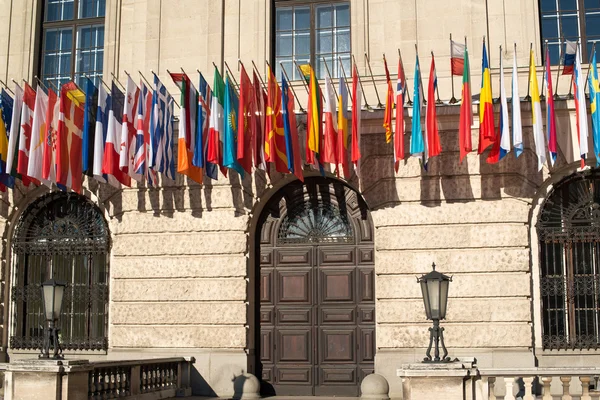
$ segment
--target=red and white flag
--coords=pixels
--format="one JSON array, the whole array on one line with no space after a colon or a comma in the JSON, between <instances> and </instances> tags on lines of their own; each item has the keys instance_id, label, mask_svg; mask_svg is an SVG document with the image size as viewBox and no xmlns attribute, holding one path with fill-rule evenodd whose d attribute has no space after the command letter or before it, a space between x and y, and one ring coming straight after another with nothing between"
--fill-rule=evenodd
<instances>
[{"instance_id":1,"label":"red and white flag","mask_svg":"<svg viewBox=\"0 0 600 400\"><path fill-rule=\"evenodd\" d=\"M451 71L452 75L457 75L462 76L464 68L465 50L466 48L465 44L458 43L451 40Z\"/></svg>"},{"instance_id":2,"label":"red and white flag","mask_svg":"<svg viewBox=\"0 0 600 400\"><path fill-rule=\"evenodd\" d=\"M104 148L104 154L102 168L102 173L114 177L119 183L127 186L131 186L131 177L124 172L119 167L119 151L120 136L122 129L122 119L124 103L124 94L117 88L115 83L113 82L111 90L111 107L108 114L108 125L106 141ZM121 187L115 181L110 179L107 181L116 187Z\"/></svg>"},{"instance_id":3,"label":"red and white flag","mask_svg":"<svg viewBox=\"0 0 600 400\"><path fill-rule=\"evenodd\" d=\"M136 134L137 133L135 123L139 94L139 89L129 75L128 75L126 86L121 131L121 138L119 154L119 168L135 180L142 181L142 175L136 173L135 166Z\"/></svg>"},{"instance_id":4,"label":"red and white flag","mask_svg":"<svg viewBox=\"0 0 600 400\"><path fill-rule=\"evenodd\" d=\"M334 91L333 85L329 76L326 76L325 81L325 100L323 113L325 122L324 131L324 145L322 157L321 159L323 163L337 164L335 151L337 140L337 126L336 97Z\"/></svg>"},{"instance_id":5,"label":"red and white flag","mask_svg":"<svg viewBox=\"0 0 600 400\"><path fill-rule=\"evenodd\" d=\"M79 89L73 81L62 85L60 96L60 106L58 128L57 155L58 155L56 167L57 183L72 189L74 191L80 193L82 186L82 135L84 116L85 93Z\"/></svg>"},{"instance_id":6,"label":"red and white flag","mask_svg":"<svg viewBox=\"0 0 600 400\"><path fill-rule=\"evenodd\" d=\"M46 133L46 119L48 110L49 98L47 94L42 90L41 86L37 86L36 99L34 112L31 129L31 136L29 146L29 157L28 162L27 175L40 181L44 180L43 179L42 163L43 157L43 150ZM51 186L51 182L47 181L42 182L47 186Z\"/></svg>"},{"instance_id":7,"label":"red and white flag","mask_svg":"<svg viewBox=\"0 0 600 400\"><path fill-rule=\"evenodd\" d=\"M36 93L29 84L25 83L25 86L23 100L23 106L21 112L21 125L19 133L18 148L17 173L21 175L21 179L24 185L28 186L32 180L28 175L29 151L29 147L31 139L31 131L35 105ZM40 183L34 178L34 183Z\"/></svg>"},{"instance_id":8,"label":"red and white flag","mask_svg":"<svg viewBox=\"0 0 600 400\"><path fill-rule=\"evenodd\" d=\"M56 183L56 159L57 161L56 149L58 134L58 125L60 106L60 102L56 93L49 87L48 94L48 106L45 121L45 129L43 142L42 171L42 179L47 180L45 181Z\"/></svg>"}]
</instances>

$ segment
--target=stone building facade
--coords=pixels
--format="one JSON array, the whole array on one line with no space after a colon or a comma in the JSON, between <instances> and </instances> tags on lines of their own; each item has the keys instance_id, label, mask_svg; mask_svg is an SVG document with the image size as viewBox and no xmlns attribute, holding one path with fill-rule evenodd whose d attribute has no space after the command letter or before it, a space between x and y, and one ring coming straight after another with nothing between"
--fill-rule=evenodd
<instances>
[{"instance_id":1,"label":"stone building facade","mask_svg":"<svg viewBox=\"0 0 600 400\"><path fill-rule=\"evenodd\" d=\"M256 173L242 178L235 173L200 185L179 174L175 182L163 179L157 189L141 185L119 190L87 179L83 194L105 220L108 234L106 349L65 351L68 357L112 359L183 355L195 356L194 391L199 394L230 395L234 376L247 371L260 375L280 393L321 394L355 393L362 377L374 371L388 378L392 395L402 392L396 370L401 364L421 360L428 342L428 327L416 276L429 271L434 261L440 271L453 276L445 328L446 342L452 357L476 357L480 366L496 367L594 365L599 361L600 332L592 329L590 343L560 350L544 345L544 318L550 318L541 293L543 255L536 225L546 200L564 179L583 179L593 189L595 161L590 151L585 170L567 156L576 122L573 100L557 100L560 153L556 165L538 170L532 139L530 102L522 102L525 151L518 159L512 153L495 166L474 152L459 164L458 137L459 106L438 106L443 155L432 159L426 172L413 157L394 171L392 146L385 143L382 117L363 53L368 53L380 97L386 88L381 54L391 59L401 49L411 91L416 42L419 46L423 72L429 64L429 49L436 53L439 94L446 102L451 96L448 34L468 37L472 64L472 91L478 94L480 40L484 35L490 48L494 97L498 97L498 45L507 66L512 59L512 45L515 41L522 97L526 96L529 46L533 42L538 66L542 65L541 1L466 1L350 0L351 48L363 77L367 100L374 109L362 110L361 175L346 181L305 168L306 184L302 186L290 175ZM103 66L104 80L155 71L173 94L178 93L166 71L212 71L212 61L220 67L224 61L236 72L238 59L265 72L263 60L274 61L275 8L307 2L246 0L199 1L169 0L106 0ZM19 186L0 195L2 242L2 353L6 360L33 356L37 350L10 346L20 317L15 298L19 271L27 262L16 257L15 236L49 189ZM2 5L0 32L0 76L6 82L40 76L44 1L13 0ZM345 226L317 230L323 238L303 241L290 225L291 218L328 218ZM590 289L592 296L589 319L598 321L598 291ZM593 271L585 276L596 283L598 262L595 256L578 262L591 264ZM303 105L307 95L300 80L292 83ZM479 123L475 111L472 140L477 144ZM568 77L558 84L560 95L568 93ZM328 351L348 357L327 359ZM286 316L286 300L296 307ZM281 348L291 351L287 360ZM458 78L454 88L460 97Z\"/></svg>"}]
</instances>

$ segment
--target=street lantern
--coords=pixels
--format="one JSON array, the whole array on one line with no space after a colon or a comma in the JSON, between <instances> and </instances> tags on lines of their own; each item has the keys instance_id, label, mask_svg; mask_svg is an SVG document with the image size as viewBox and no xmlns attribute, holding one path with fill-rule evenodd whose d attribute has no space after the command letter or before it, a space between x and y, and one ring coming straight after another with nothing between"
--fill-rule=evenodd
<instances>
[{"instance_id":1,"label":"street lantern","mask_svg":"<svg viewBox=\"0 0 600 400\"><path fill-rule=\"evenodd\" d=\"M439 321L445 319L447 307L448 292L449 284L452 280L452 278L435 270L436 265L433 262L432 266L433 270L417 279L419 285L420 283L425 309L427 319L433 321L433 327L429 328L430 336L429 346L426 353L426 357L423 362L430 363L451 362L444 344L443 334L444 328L439 327ZM439 352L440 341L443 352L443 355L440 359L440 350ZM431 356L431 349L435 343L434 357Z\"/></svg>"},{"instance_id":2,"label":"street lantern","mask_svg":"<svg viewBox=\"0 0 600 400\"><path fill-rule=\"evenodd\" d=\"M43 348L39 358L50 358L49 351L51 341L53 346L53 359L61 359L62 355L59 354L59 349L62 353L58 337L58 329L55 322L59 319L62 307L64 292L66 285L67 284L51 279L42 283L42 299L44 314L48 327L45 331Z\"/></svg>"}]
</instances>

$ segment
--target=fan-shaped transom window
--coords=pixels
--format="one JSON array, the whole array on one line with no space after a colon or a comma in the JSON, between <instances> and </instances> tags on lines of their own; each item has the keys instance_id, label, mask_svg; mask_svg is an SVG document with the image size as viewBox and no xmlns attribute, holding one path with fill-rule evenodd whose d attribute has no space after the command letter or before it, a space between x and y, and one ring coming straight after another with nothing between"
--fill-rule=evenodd
<instances>
[{"instance_id":1,"label":"fan-shaped transom window","mask_svg":"<svg viewBox=\"0 0 600 400\"><path fill-rule=\"evenodd\" d=\"M300 203L291 209L284 218L280 226L278 234L278 243L308 243L312 244L321 243L354 243L354 234L351 223L346 214L341 213L339 207L329 202L320 200L315 203L308 201Z\"/></svg>"},{"instance_id":2,"label":"fan-shaped transom window","mask_svg":"<svg viewBox=\"0 0 600 400\"><path fill-rule=\"evenodd\" d=\"M600 172L591 172L584 174L578 174L568 177L556 186L544 204L537 225L540 248L541 279L540 284L543 335L542 344L544 349L596 349L600 347Z\"/></svg>"},{"instance_id":3,"label":"fan-shaped transom window","mask_svg":"<svg viewBox=\"0 0 600 400\"><path fill-rule=\"evenodd\" d=\"M107 225L99 209L84 196L56 192L44 196L34 202L24 213L18 223L13 238L13 259L14 277L12 290L13 314L10 347L17 349L37 349L42 347L44 320L40 284L46 280L53 278L67 283L59 325L62 347L67 350L78 350L107 349L108 271L108 257L110 241Z\"/></svg>"}]
</instances>

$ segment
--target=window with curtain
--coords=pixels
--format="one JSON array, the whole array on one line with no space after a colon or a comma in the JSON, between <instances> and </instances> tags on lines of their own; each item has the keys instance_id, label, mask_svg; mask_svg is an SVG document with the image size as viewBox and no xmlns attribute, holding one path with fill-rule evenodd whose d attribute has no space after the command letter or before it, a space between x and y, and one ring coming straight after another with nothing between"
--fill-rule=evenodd
<instances>
[{"instance_id":1,"label":"window with curtain","mask_svg":"<svg viewBox=\"0 0 600 400\"><path fill-rule=\"evenodd\" d=\"M90 77L97 85L102 77L104 48L104 33L106 0L45 0L43 8L43 30L41 64L41 77L46 85L51 84L59 86L71 80L80 83L84 76Z\"/></svg>"},{"instance_id":2,"label":"window with curtain","mask_svg":"<svg viewBox=\"0 0 600 400\"><path fill-rule=\"evenodd\" d=\"M275 9L275 59L277 79L281 77L281 62L291 80L299 80L301 76L293 61L300 65L311 62L320 80L324 79L327 73L327 67L334 78L342 75L340 60L347 75L350 73L351 57L350 22L350 1L339 2L307 1L302 2L290 1L277 1Z\"/></svg>"},{"instance_id":3,"label":"window with curtain","mask_svg":"<svg viewBox=\"0 0 600 400\"><path fill-rule=\"evenodd\" d=\"M539 0L540 11L542 46L547 39L550 52L551 63L554 65L559 65L560 56L565 50L565 40L569 40L574 42L581 41L582 61L587 63L594 42L600 39L600 0Z\"/></svg>"}]
</instances>

